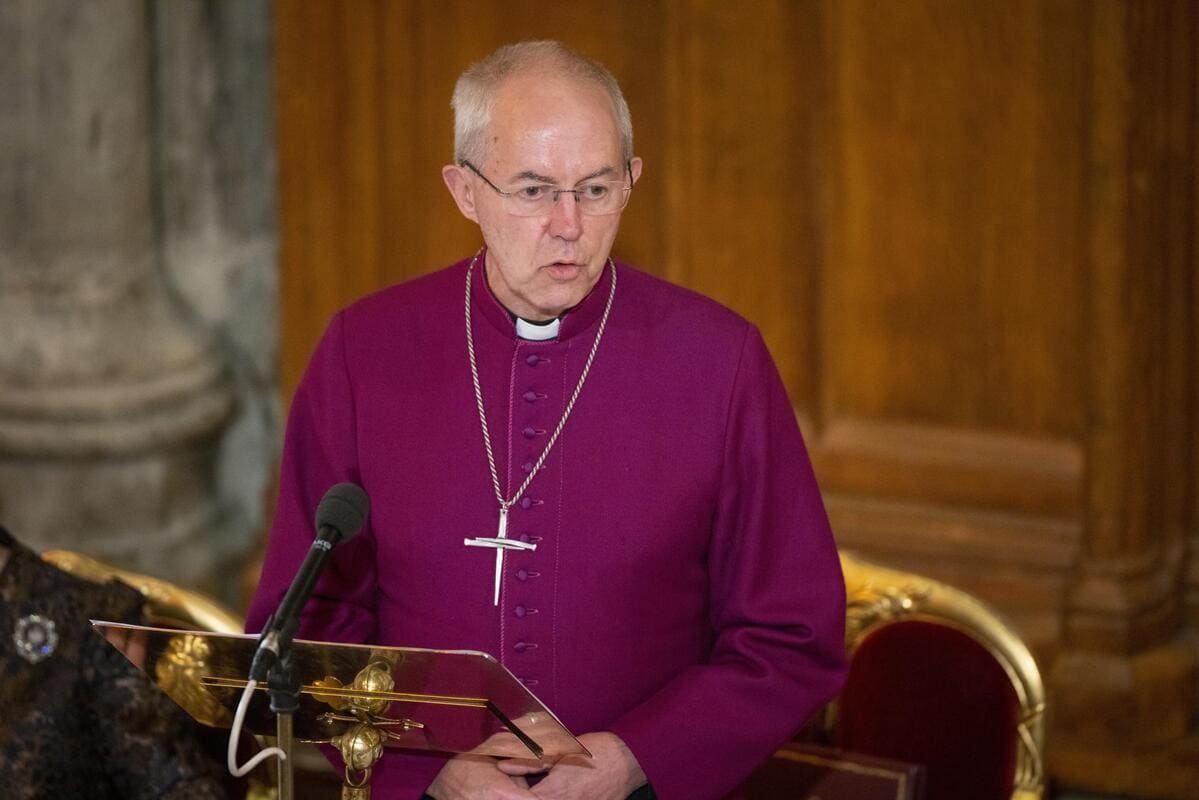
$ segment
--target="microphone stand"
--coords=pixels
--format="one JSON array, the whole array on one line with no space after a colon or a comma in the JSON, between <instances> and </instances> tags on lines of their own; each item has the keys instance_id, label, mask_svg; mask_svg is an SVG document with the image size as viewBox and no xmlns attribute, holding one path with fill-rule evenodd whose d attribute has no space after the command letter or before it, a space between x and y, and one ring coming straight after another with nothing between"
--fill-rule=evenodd
<instances>
[{"instance_id":1,"label":"microphone stand","mask_svg":"<svg viewBox=\"0 0 1199 800\"><path fill-rule=\"evenodd\" d=\"M268 674L268 683L271 711L276 714L277 728L277 746L283 751L284 757L278 759L277 771L278 777L278 800L294 800L294 775L292 755L293 749L293 727L294 715L299 706L299 683L291 663L290 654L290 636L281 645L281 656L272 666Z\"/></svg>"},{"instance_id":2,"label":"microphone stand","mask_svg":"<svg viewBox=\"0 0 1199 800\"><path fill-rule=\"evenodd\" d=\"M250 678L261 681L264 671L269 690L271 711L276 714L278 746L282 753L278 767L279 800L294 800L294 773L292 759L294 715L299 706L299 683L290 661L291 642L300 624L300 613L312 592L318 576L333 546L356 534L369 514L369 500L361 487L351 483L340 483L330 488L321 500L316 512L317 535L298 571L275 613L265 623L250 670Z\"/></svg>"}]
</instances>

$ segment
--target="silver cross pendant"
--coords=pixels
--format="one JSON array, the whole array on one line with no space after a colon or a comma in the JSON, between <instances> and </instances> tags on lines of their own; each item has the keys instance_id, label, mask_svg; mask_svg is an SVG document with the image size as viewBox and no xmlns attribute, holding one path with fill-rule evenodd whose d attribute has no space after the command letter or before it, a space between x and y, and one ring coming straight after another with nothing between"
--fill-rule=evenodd
<instances>
[{"instance_id":1,"label":"silver cross pendant","mask_svg":"<svg viewBox=\"0 0 1199 800\"><path fill-rule=\"evenodd\" d=\"M496 552L493 605L498 606L503 566L503 559L505 550L518 550L531 551L536 549L537 544L507 539L507 519L508 511L507 507L501 507L497 535L493 537L478 537L471 539L464 539L464 546L495 548Z\"/></svg>"}]
</instances>

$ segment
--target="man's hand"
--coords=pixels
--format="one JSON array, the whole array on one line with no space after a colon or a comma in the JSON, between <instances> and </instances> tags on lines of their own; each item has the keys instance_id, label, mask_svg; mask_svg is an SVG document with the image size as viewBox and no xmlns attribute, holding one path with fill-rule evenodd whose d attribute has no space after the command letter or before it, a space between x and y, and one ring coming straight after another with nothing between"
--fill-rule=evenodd
<instances>
[{"instance_id":1,"label":"man's hand","mask_svg":"<svg viewBox=\"0 0 1199 800\"><path fill-rule=\"evenodd\" d=\"M497 768L506 775L513 776L527 776L546 772L556 763L556 759L548 759L542 760L518 758L506 758L498 761Z\"/></svg>"},{"instance_id":2,"label":"man's hand","mask_svg":"<svg viewBox=\"0 0 1199 800\"><path fill-rule=\"evenodd\" d=\"M532 788L532 795L545 800L624 800L647 781L646 775L629 749L619 737L609 732L583 734L579 739L593 755L591 759L581 756L566 756L556 763L542 781Z\"/></svg>"},{"instance_id":3,"label":"man's hand","mask_svg":"<svg viewBox=\"0 0 1199 800\"><path fill-rule=\"evenodd\" d=\"M460 755L449 760L426 791L436 800L537 800L529 790L527 780L521 776L511 777L501 772L497 767L497 760L489 757L469 755Z\"/></svg>"}]
</instances>

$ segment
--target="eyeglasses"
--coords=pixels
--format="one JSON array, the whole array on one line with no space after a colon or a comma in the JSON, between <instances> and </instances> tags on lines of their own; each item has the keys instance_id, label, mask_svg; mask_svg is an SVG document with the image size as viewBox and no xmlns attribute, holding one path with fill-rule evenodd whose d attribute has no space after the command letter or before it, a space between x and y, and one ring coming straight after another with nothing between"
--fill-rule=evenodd
<instances>
[{"instance_id":1,"label":"eyeglasses","mask_svg":"<svg viewBox=\"0 0 1199 800\"><path fill-rule=\"evenodd\" d=\"M511 191L503 191L484 175L470 161L462 160L460 164L470 169L498 194L502 197L507 211L514 216L531 217L548 216L562 194L570 194L574 196L576 204L582 214L588 216L600 216L616 214L627 205L632 186L623 181L601 180L589 180L573 189L564 189L548 183L532 181L518 185ZM631 165L626 163L626 168L631 176Z\"/></svg>"}]
</instances>

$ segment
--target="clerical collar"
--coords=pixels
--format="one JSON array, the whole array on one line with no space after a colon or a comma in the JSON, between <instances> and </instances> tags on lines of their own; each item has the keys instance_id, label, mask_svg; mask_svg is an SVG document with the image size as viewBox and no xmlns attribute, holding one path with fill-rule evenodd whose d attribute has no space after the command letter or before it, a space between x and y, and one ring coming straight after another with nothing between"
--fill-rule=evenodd
<instances>
[{"instance_id":1,"label":"clerical collar","mask_svg":"<svg viewBox=\"0 0 1199 800\"><path fill-rule=\"evenodd\" d=\"M546 341L557 337L560 327L561 317L557 317L550 320L539 322L529 321L513 314L517 336L523 339L534 341Z\"/></svg>"}]
</instances>

